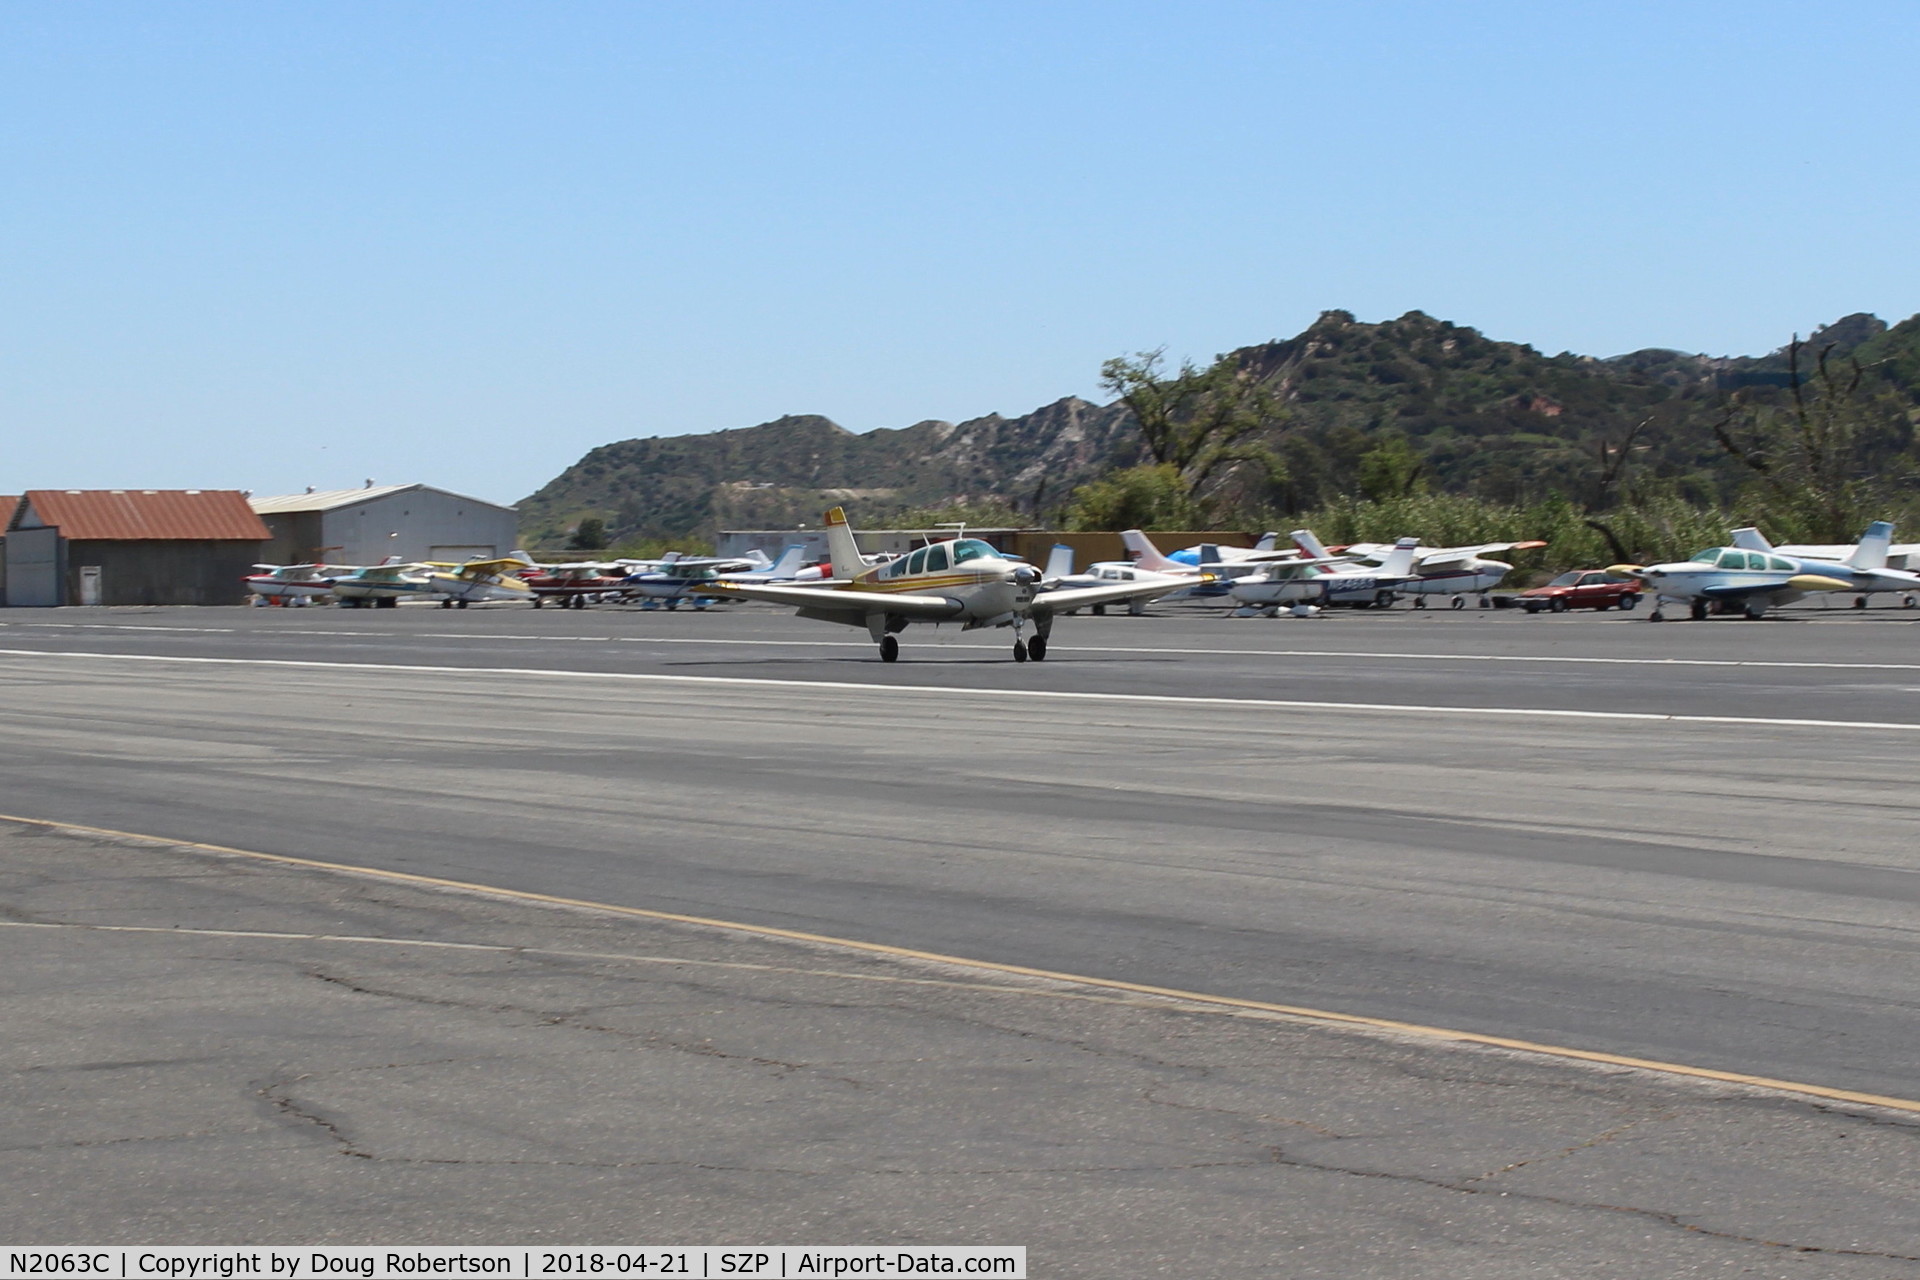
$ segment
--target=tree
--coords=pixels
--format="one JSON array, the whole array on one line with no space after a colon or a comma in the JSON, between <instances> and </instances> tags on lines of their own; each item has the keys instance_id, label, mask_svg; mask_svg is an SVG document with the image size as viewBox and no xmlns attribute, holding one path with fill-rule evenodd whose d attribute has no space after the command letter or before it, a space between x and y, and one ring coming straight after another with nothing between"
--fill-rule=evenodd
<instances>
[{"instance_id":1,"label":"tree","mask_svg":"<svg viewBox=\"0 0 1920 1280\"><path fill-rule=\"evenodd\" d=\"M1403 434L1390 432L1382 435L1373 447L1360 456L1356 470L1358 488L1363 497L1376 502L1415 496L1426 491L1423 460Z\"/></svg>"},{"instance_id":2,"label":"tree","mask_svg":"<svg viewBox=\"0 0 1920 1280\"><path fill-rule=\"evenodd\" d=\"M1885 498L1883 487L1867 469L1864 460L1899 427L1897 410L1863 388L1864 370L1850 355L1843 363L1833 360L1834 343L1820 349L1811 378L1802 375L1802 342L1796 337L1788 347L1788 385L1785 399L1750 400L1746 391L1734 391L1712 430L1722 449L1748 470L1762 500L1790 537L1819 542L1846 540L1858 534L1872 507Z\"/></svg>"},{"instance_id":3,"label":"tree","mask_svg":"<svg viewBox=\"0 0 1920 1280\"><path fill-rule=\"evenodd\" d=\"M1071 530L1102 530L1174 528L1193 528L1199 523L1197 510L1175 467L1162 462L1118 470L1075 490L1069 503L1065 523Z\"/></svg>"},{"instance_id":4,"label":"tree","mask_svg":"<svg viewBox=\"0 0 1920 1280\"><path fill-rule=\"evenodd\" d=\"M1168 468L1196 513L1215 517L1231 497L1229 481L1251 475L1265 488L1284 477L1284 465L1262 437L1284 422L1286 413L1280 396L1230 354L1203 369L1186 360L1173 377L1163 374L1164 349L1106 360L1101 369L1101 385L1125 403L1133 415L1153 463Z\"/></svg>"},{"instance_id":5,"label":"tree","mask_svg":"<svg viewBox=\"0 0 1920 1280\"><path fill-rule=\"evenodd\" d=\"M599 550L605 548L608 542L606 522L603 518L590 516L582 519L569 540L567 550Z\"/></svg>"}]
</instances>

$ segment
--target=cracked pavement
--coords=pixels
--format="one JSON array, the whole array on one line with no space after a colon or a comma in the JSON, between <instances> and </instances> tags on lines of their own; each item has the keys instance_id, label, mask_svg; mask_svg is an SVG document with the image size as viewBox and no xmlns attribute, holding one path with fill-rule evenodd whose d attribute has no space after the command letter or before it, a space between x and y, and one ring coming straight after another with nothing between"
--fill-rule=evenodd
<instances>
[{"instance_id":1,"label":"cracked pavement","mask_svg":"<svg viewBox=\"0 0 1920 1280\"><path fill-rule=\"evenodd\" d=\"M1920 1117L1645 1073L1399 1037L689 926L668 924L0 824L0 1004L7 1105L0 1113L0 1218L12 1243L974 1243L1027 1244L1036 1276L1543 1277L1571 1276L1920 1277Z\"/></svg>"}]
</instances>

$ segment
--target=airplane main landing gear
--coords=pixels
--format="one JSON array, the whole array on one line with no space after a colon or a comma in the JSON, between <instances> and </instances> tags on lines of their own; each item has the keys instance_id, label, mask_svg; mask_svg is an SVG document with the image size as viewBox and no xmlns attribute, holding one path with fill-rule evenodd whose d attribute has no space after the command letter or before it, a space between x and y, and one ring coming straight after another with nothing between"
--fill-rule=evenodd
<instances>
[{"instance_id":1,"label":"airplane main landing gear","mask_svg":"<svg viewBox=\"0 0 1920 1280\"><path fill-rule=\"evenodd\" d=\"M1710 610L1710 602L1703 600L1694 600L1690 606L1690 617L1696 621L1707 620Z\"/></svg>"},{"instance_id":2,"label":"airplane main landing gear","mask_svg":"<svg viewBox=\"0 0 1920 1280\"><path fill-rule=\"evenodd\" d=\"M1044 661L1047 649L1047 641L1045 635L1036 635L1026 646L1028 656L1034 661Z\"/></svg>"},{"instance_id":3,"label":"airplane main landing gear","mask_svg":"<svg viewBox=\"0 0 1920 1280\"><path fill-rule=\"evenodd\" d=\"M1853 606L1856 609L1865 609L1868 605L1868 597L1864 595L1859 595L1854 599Z\"/></svg>"},{"instance_id":4,"label":"airplane main landing gear","mask_svg":"<svg viewBox=\"0 0 1920 1280\"><path fill-rule=\"evenodd\" d=\"M1415 596L1412 601L1412 608L1419 610L1424 610L1428 607L1424 596Z\"/></svg>"},{"instance_id":5,"label":"airplane main landing gear","mask_svg":"<svg viewBox=\"0 0 1920 1280\"><path fill-rule=\"evenodd\" d=\"M888 663L897 662L899 655L899 642L894 635L888 634L882 636L879 643L879 651L882 661Z\"/></svg>"},{"instance_id":6,"label":"airplane main landing gear","mask_svg":"<svg viewBox=\"0 0 1920 1280\"><path fill-rule=\"evenodd\" d=\"M1465 608L1465 598L1461 595L1454 595L1451 599L1450 607L1454 610L1459 610Z\"/></svg>"}]
</instances>

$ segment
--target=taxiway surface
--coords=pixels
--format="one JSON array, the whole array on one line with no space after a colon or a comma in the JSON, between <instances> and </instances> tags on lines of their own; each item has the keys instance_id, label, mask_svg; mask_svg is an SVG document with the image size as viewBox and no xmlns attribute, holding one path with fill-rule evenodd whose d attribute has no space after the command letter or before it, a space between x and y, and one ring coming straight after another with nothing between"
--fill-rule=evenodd
<instances>
[{"instance_id":1,"label":"taxiway surface","mask_svg":"<svg viewBox=\"0 0 1920 1280\"><path fill-rule=\"evenodd\" d=\"M722 614L399 609L13 612L0 630L0 783L18 814L828 934L1066 972L1439 1025L1920 1099L1920 850L1911 834L1920 677L1911 614L1806 611L1775 622L1647 623L1632 615L1547 617L1409 612L1268 623L1169 608L1156 617L1063 620L1046 664L1006 662L1004 633L930 645L912 629L902 664L882 666L862 636L759 609Z\"/></svg>"}]
</instances>

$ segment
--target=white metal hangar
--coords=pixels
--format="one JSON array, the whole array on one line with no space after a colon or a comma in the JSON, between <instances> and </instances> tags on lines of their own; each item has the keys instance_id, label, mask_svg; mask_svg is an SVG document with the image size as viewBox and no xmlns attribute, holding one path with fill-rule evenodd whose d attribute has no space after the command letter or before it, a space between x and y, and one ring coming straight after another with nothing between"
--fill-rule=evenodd
<instances>
[{"instance_id":1,"label":"white metal hangar","mask_svg":"<svg viewBox=\"0 0 1920 1280\"><path fill-rule=\"evenodd\" d=\"M393 555L405 560L460 562L471 558L502 556L516 549L518 518L515 509L417 483L251 498L251 506L273 533L266 559L278 564L319 562L373 566Z\"/></svg>"}]
</instances>

